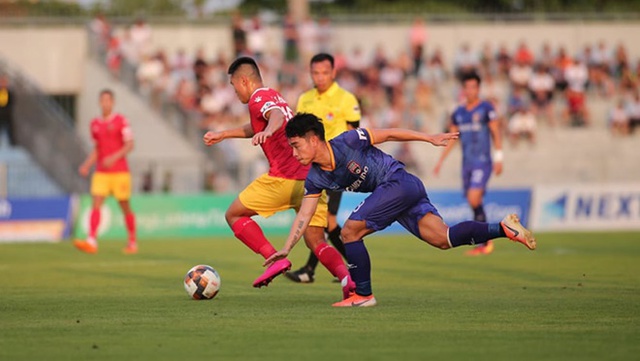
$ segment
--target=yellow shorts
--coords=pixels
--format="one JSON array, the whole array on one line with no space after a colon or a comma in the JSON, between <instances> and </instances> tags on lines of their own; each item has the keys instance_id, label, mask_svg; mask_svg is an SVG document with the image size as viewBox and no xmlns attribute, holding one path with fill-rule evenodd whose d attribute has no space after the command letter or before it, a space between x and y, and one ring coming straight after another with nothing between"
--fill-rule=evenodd
<instances>
[{"instance_id":1,"label":"yellow shorts","mask_svg":"<svg viewBox=\"0 0 640 361\"><path fill-rule=\"evenodd\" d=\"M131 193L131 177L130 173L126 172L107 173L103 172L95 172L92 177L91 184L91 189L90 191L93 196L98 196L105 197L112 195L119 201L129 200Z\"/></svg>"},{"instance_id":2,"label":"yellow shorts","mask_svg":"<svg viewBox=\"0 0 640 361\"><path fill-rule=\"evenodd\" d=\"M304 193L304 180L291 180L269 176L268 174L263 174L246 187L239 195L239 201L246 207L254 211L264 218L269 217L278 212L290 209L299 210ZM310 222L309 226L316 226L324 228L327 226L327 216L328 210L326 194L323 192L318 204L316 211Z\"/></svg>"}]
</instances>

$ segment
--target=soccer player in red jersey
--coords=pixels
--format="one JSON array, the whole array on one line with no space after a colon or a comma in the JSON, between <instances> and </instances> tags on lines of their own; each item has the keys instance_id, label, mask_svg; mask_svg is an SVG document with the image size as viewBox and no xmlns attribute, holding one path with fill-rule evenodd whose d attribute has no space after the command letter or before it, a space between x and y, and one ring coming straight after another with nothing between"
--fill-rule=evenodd
<instances>
[{"instance_id":1,"label":"soccer player in red jersey","mask_svg":"<svg viewBox=\"0 0 640 361\"><path fill-rule=\"evenodd\" d=\"M131 193L131 179L126 156L133 148L134 144L132 132L128 121L123 115L113 112L114 100L114 94L110 89L101 90L99 98L102 116L93 119L90 126L91 134L95 147L79 168L80 175L85 176L89 174L91 166L95 163L96 168L91 180L91 193L93 201L90 217L89 234L86 241L75 241L74 244L76 248L87 253L96 253L98 249L96 236L100 221L100 209L106 197L112 195L117 199L123 212L125 223L129 236L128 243L123 252L127 254L137 253L138 248L136 243L135 216L131 209L129 201Z\"/></svg>"},{"instance_id":2,"label":"soccer player in red jersey","mask_svg":"<svg viewBox=\"0 0 640 361\"><path fill-rule=\"evenodd\" d=\"M249 106L250 122L243 126L218 132L211 131L206 133L203 138L205 144L209 146L228 138L252 138L253 146L260 145L270 165L268 173L260 176L245 188L227 209L225 217L235 236L256 253L260 254L266 259L277 252L266 238L258 224L250 218L256 215L268 217L280 211L291 209L298 211L304 194L304 182L310 166L304 166L294 158L286 138L284 129L287 121L293 117L293 113L283 97L275 90L264 87L258 66L252 58L240 57L231 64L228 71L231 83L240 101ZM355 287L339 252L326 243L324 233L327 222L328 209L325 194L319 202L319 207L310 217L310 225L304 233L305 242L327 269L341 281L345 299ZM254 287L266 286L277 276L291 269L291 262L285 258L271 264L260 277L253 282Z\"/></svg>"}]
</instances>

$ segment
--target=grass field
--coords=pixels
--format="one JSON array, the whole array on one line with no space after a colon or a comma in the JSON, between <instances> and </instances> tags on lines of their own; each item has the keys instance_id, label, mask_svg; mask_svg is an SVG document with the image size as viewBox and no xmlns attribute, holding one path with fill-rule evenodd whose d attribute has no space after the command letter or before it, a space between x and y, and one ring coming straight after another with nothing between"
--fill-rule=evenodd
<instances>
[{"instance_id":1,"label":"grass field","mask_svg":"<svg viewBox=\"0 0 640 361\"><path fill-rule=\"evenodd\" d=\"M479 258L464 257L465 248L442 252L409 237L370 237L367 242L372 257L374 290L379 306L361 309L334 309L329 305L340 298L340 289L321 268L314 284L298 285L280 277L268 288L253 289L250 282L261 273L261 260L234 239L155 241L141 242L141 253L132 257L120 254L121 242L102 242L99 255L80 254L67 242L56 244L0 244L0 360L166 360L189 359L238 360L640 360L640 233L593 233L585 234L538 234L539 249L532 253L520 245L500 240L493 255ZM212 301L192 301L186 296L181 279L191 265L209 263L222 275L222 292ZM301 244L291 255L295 266L305 261L307 252Z\"/></svg>"}]
</instances>

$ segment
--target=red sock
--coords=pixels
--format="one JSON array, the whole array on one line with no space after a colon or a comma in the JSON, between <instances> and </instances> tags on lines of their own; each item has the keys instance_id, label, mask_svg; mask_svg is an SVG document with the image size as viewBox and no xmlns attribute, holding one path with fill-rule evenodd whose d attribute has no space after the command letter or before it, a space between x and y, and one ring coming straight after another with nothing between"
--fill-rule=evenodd
<instances>
[{"instance_id":1,"label":"red sock","mask_svg":"<svg viewBox=\"0 0 640 361\"><path fill-rule=\"evenodd\" d=\"M132 211L131 213L128 213L124 215L125 223L129 237L129 243L133 245L136 241L136 228L135 215Z\"/></svg>"},{"instance_id":2,"label":"red sock","mask_svg":"<svg viewBox=\"0 0 640 361\"><path fill-rule=\"evenodd\" d=\"M89 238L95 239L97 234L98 226L99 228L101 214L100 209L98 209L92 208L90 215L89 234Z\"/></svg>"},{"instance_id":3,"label":"red sock","mask_svg":"<svg viewBox=\"0 0 640 361\"><path fill-rule=\"evenodd\" d=\"M321 263L336 277L340 280L342 280L350 274L340 254L337 250L326 243L322 243L313 251Z\"/></svg>"},{"instance_id":4,"label":"red sock","mask_svg":"<svg viewBox=\"0 0 640 361\"><path fill-rule=\"evenodd\" d=\"M235 236L256 253L261 254L265 259L277 252L275 248L269 243L258 224L249 217L242 217L231 226Z\"/></svg>"}]
</instances>

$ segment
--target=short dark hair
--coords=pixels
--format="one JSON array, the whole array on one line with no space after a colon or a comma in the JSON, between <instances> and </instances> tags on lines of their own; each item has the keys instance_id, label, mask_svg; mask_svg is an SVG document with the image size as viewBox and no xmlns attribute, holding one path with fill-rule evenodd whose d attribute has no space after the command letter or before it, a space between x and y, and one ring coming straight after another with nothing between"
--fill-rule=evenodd
<instances>
[{"instance_id":1,"label":"short dark hair","mask_svg":"<svg viewBox=\"0 0 640 361\"><path fill-rule=\"evenodd\" d=\"M249 65L254 71L258 77L261 77L260 72L260 71L256 62L253 58L244 56L246 57L240 57L233 61L231 65L230 65L228 69L228 73L229 75L233 75L242 65Z\"/></svg>"},{"instance_id":2,"label":"short dark hair","mask_svg":"<svg viewBox=\"0 0 640 361\"><path fill-rule=\"evenodd\" d=\"M311 58L310 65L312 65L315 63L317 63L325 61L329 61L332 69L333 67L334 69L334 62L335 64L334 58L333 56L327 53L318 53Z\"/></svg>"},{"instance_id":3,"label":"short dark hair","mask_svg":"<svg viewBox=\"0 0 640 361\"><path fill-rule=\"evenodd\" d=\"M114 93L111 89L107 88L105 88L101 90L99 94L100 97L105 94L107 94L111 96L111 98L115 98Z\"/></svg>"},{"instance_id":4,"label":"short dark hair","mask_svg":"<svg viewBox=\"0 0 640 361\"><path fill-rule=\"evenodd\" d=\"M461 77L461 81L460 79L461 84L463 84L468 81L471 80L476 80L479 86L481 83L481 79L479 75L475 72L472 72L474 71L463 74Z\"/></svg>"},{"instance_id":5,"label":"short dark hair","mask_svg":"<svg viewBox=\"0 0 640 361\"><path fill-rule=\"evenodd\" d=\"M321 141L325 141L325 132L324 127L320 119L312 113L298 113L288 121L285 130L287 138L298 137L305 137L310 132L316 135Z\"/></svg>"}]
</instances>

